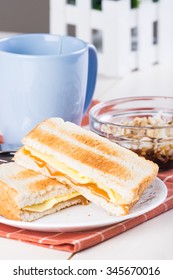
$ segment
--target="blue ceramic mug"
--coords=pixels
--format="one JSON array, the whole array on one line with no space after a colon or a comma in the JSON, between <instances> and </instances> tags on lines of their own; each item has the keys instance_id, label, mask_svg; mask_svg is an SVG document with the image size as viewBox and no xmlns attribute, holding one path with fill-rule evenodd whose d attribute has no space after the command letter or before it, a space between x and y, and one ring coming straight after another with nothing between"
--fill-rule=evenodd
<instances>
[{"instance_id":1,"label":"blue ceramic mug","mask_svg":"<svg viewBox=\"0 0 173 280\"><path fill-rule=\"evenodd\" d=\"M35 126L44 119L51 117L60 117L64 119L80 125L83 116L90 104L92 99L95 87L97 75L97 54L94 46L74 37L66 36L60 36L48 34L26 34L11 37L0 40L0 129L4 138L5 144L1 146L3 150L16 149L21 145L21 139Z\"/></svg>"}]
</instances>

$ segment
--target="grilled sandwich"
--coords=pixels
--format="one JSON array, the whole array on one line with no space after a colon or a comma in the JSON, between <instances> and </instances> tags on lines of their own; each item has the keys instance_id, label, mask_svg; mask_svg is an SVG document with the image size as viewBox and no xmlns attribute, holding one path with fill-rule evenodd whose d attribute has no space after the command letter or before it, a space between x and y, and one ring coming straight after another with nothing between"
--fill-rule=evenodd
<instances>
[{"instance_id":1,"label":"grilled sandwich","mask_svg":"<svg viewBox=\"0 0 173 280\"><path fill-rule=\"evenodd\" d=\"M63 184L67 184L89 200L103 208L112 214L118 216L127 214L132 206L138 201L142 194L155 178L158 172L158 166L154 163L138 156L137 154L110 141L94 133L69 122L65 122L59 118L50 118L37 125L30 133L23 138L23 142L24 146L15 154L15 160L18 164L42 173L42 174L56 179Z\"/></svg>"}]
</instances>

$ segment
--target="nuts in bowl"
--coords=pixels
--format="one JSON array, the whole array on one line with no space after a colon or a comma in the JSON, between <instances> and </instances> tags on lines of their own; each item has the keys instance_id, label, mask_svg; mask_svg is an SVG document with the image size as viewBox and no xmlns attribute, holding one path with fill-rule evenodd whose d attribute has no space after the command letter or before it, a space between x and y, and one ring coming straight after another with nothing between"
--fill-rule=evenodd
<instances>
[{"instance_id":1,"label":"nuts in bowl","mask_svg":"<svg viewBox=\"0 0 173 280\"><path fill-rule=\"evenodd\" d=\"M169 97L163 97L153 96L149 97L145 96L146 97L136 97L116 99L98 104L91 109L89 114L90 120L90 129L100 135L109 139L114 142L135 152L139 155L153 161L159 165L160 169L168 169L173 167L173 98Z\"/></svg>"}]
</instances>

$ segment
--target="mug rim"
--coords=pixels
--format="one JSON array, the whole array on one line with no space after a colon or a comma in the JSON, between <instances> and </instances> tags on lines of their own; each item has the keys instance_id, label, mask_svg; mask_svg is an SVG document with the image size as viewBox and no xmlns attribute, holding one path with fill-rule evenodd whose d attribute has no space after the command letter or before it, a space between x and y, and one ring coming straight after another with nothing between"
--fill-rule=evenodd
<instances>
[{"instance_id":1,"label":"mug rim","mask_svg":"<svg viewBox=\"0 0 173 280\"><path fill-rule=\"evenodd\" d=\"M43 37L41 38L50 37L61 38L65 37L70 39L75 40L79 42L84 46L78 50L74 51L70 53L60 54L43 54L39 55L33 54L28 54L16 53L3 50L0 50L0 53L6 54L7 55L16 56L24 58L36 58L34 59L45 58L66 57L80 54L84 52L89 44L90 43L88 43L77 37L67 35L63 35L47 33L28 33L24 34L19 34L7 37L0 39L0 45L1 43L1 42L10 41L17 38L34 37Z\"/></svg>"}]
</instances>

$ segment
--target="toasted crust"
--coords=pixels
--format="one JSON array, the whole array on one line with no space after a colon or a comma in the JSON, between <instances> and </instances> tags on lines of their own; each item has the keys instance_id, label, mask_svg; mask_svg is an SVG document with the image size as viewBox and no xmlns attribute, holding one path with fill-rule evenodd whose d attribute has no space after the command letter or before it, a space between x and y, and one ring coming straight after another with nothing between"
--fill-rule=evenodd
<instances>
[{"instance_id":1,"label":"toasted crust","mask_svg":"<svg viewBox=\"0 0 173 280\"><path fill-rule=\"evenodd\" d=\"M79 146L78 143L75 144L64 139L63 138L56 135L51 134L42 130L38 128L37 130L33 130L28 136L30 139L40 143L42 145L49 147L54 151L57 151L63 155L65 155L71 158L72 158L82 164L84 164L91 168L97 169L102 172L108 174L115 176L115 169L118 174L119 178L124 178L125 176L128 180L131 176L132 178L132 173L127 169L126 168L115 161L111 160L107 158L103 155L99 155L95 152L87 149L87 150ZM26 140L25 143L29 143Z\"/></svg>"},{"instance_id":2,"label":"toasted crust","mask_svg":"<svg viewBox=\"0 0 173 280\"><path fill-rule=\"evenodd\" d=\"M52 186L50 187L55 188L57 185L57 180L53 180L50 178L47 177L43 179L35 182L33 182L29 184L28 185L27 187L29 191L37 193L38 192L42 190L45 190L47 187ZM67 186L63 186L66 187L68 189L70 188L66 185Z\"/></svg>"},{"instance_id":3,"label":"toasted crust","mask_svg":"<svg viewBox=\"0 0 173 280\"><path fill-rule=\"evenodd\" d=\"M79 133L79 129L78 131L76 131L76 127L75 125L75 129L68 130L61 127L58 128L61 133L64 134L68 135L68 136L77 141L80 143L84 144L91 148L95 148L93 149L96 150L100 151L104 153L111 154L114 156L122 157L122 153L118 150L112 150L112 147L105 145L104 139L103 138L101 142L99 137L99 139L98 140L97 136L93 139L88 131L86 132L83 128L82 134ZM57 124L55 124L54 119L49 119L45 121L48 126L53 130L56 130L57 128Z\"/></svg>"},{"instance_id":4,"label":"toasted crust","mask_svg":"<svg viewBox=\"0 0 173 280\"><path fill-rule=\"evenodd\" d=\"M6 184L2 181L0 179L0 215L8 219L16 220L20 220L20 209L17 204L15 199L18 192L11 188Z\"/></svg>"},{"instance_id":5,"label":"toasted crust","mask_svg":"<svg viewBox=\"0 0 173 280\"><path fill-rule=\"evenodd\" d=\"M13 180L25 180L33 178L36 180L32 181L34 182L28 183L27 188L29 191L37 193L37 192L45 189L49 186L56 187L57 185L57 181L55 180L53 180L47 177L40 179L40 175L38 180L38 173L30 169L25 169L18 173L13 176L11 176L9 177ZM67 186L66 186L67 188L69 187Z\"/></svg>"},{"instance_id":6,"label":"toasted crust","mask_svg":"<svg viewBox=\"0 0 173 280\"><path fill-rule=\"evenodd\" d=\"M25 169L23 170L18 173L11 176L10 175L11 179L18 180L24 180L35 177L37 176L36 172L32 170L28 169Z\"/></svg>"}]
</instances>

